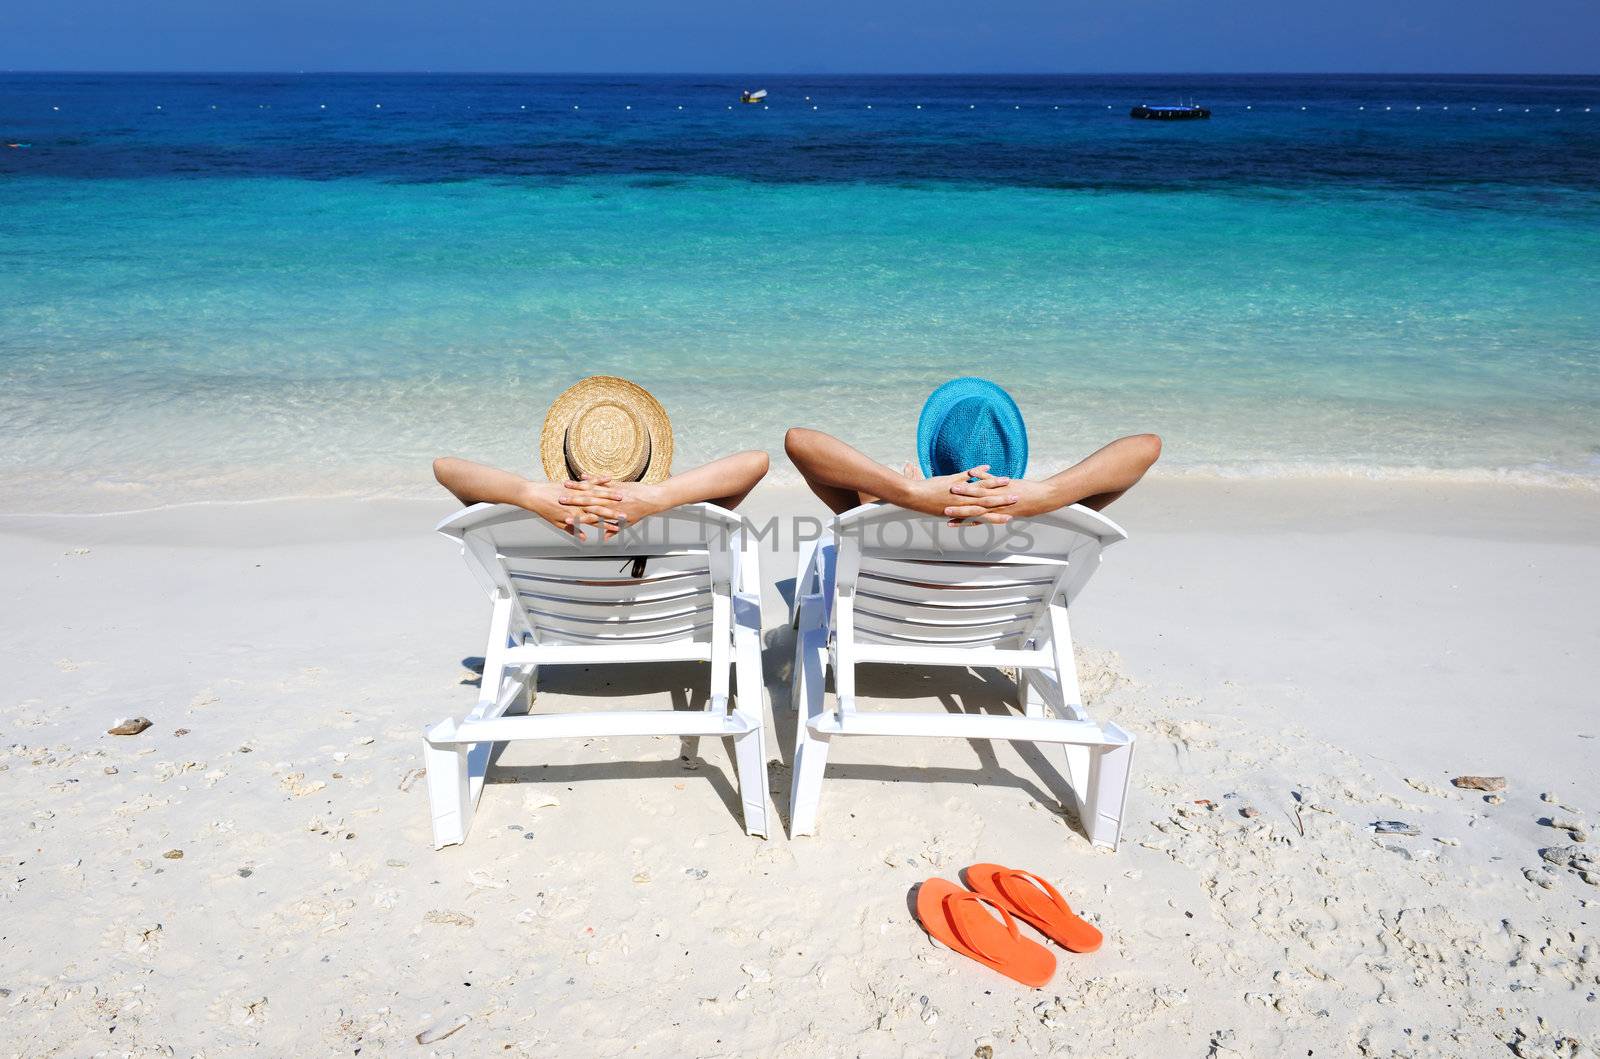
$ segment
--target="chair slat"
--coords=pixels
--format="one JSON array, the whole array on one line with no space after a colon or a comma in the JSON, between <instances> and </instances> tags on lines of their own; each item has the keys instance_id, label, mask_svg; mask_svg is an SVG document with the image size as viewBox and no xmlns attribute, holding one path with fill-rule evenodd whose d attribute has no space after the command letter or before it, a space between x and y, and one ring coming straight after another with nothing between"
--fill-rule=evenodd
<instances>
[{"instance_id":1,"label":"chair slat","mask_svg":"<svg viewBox=\"0 0 1600 1059\"><path fill-rule=\"evenodd\" d=\"M498 556L508 561L535 560L543 564L572 564L577 567L587 565L619 567L637 558L645 558L650 567L665 569L680 569L705 568L707 549L701 547L648 551L642 550L634 554L618 554L612 553L586 554L567 551L553 556L547 548L503 546L497 549Z\"/></svg>"},{"instance_id":2,"label":"chair slat","mask_svg":"<svg viewBox=\"0 0 1600 1059\"><path fill-rule=\"evenodd\" d=\"M703 563L698 569L663 569L646 567L642 576L636 578L631 575L631 564L604 563L576 569L557 561L528 560L507 561L506 569L510 576L523 580L545 582L553 584L610 585L655 585L709 580L709 571Z\"/></svg>"},{"instance_id":3,"label":"chair slat","mask_svg":"<svg viewBox=\"0 0 1600 1059\"><path fill-rule=\"evenodd\" d=\"M542 627L549 620L595 626L621 626L673 620L709 612L712 605L710 593L701 596L635 603L622 606L596 605L578 602L523 598L528 611Z\"/></svg>"},{"instance_id":4,"label":"chair slat","mask_svg":"<svg viewBox=\"0 0 1600 1059\"><path fill-rule=\"evenodd\" d=\"M938 644L953 646L967 646L990 645L1004 640L1017 638L1027 632L1030 622L1026 617L1005 622L980 625L912 625L901 619L890 619L864 614L858 611L856 615L856 636L862 642L880 642Z\"/></svg>"},{"instance_id":5,"label":"chair slat","mask_svg":"<svg viewBox=\"0 0 1600 1059\"><path fill-rule=\"evenodd\" d=\"M707 581L694 579L677 579L646 583L621 582L609 583L548 581L514 575L511 580L522 598L563 601L601 606L624 606L636 603L686 599L707 593L709 589Z\"/></svg>"},{"instance_id":6,"label":"chair slat","mask_svg":"<svg viewBox=\"0 0 1600 1059\"><path fill-rule=\"evenodd\" d=\"M988 612L1029 612L1041 605L1048 586L1003 587L992 589L920 589L908 586L874 582L871 587L857 587L856 600L877 610L896 613L936 613L947 611L967 613Z\"/></svg>"},{"instance_id":7,"label":"chair slat","mask_svg":"<svg viewBox=\"0 0 1600 1059\"><path fill-rule=\"evenodd\" d=\"M871 617L888 624L899 623L911 628L958 628L977 629L985 627L1011 624L1026 619L1027 612L1019 612L1016 608L954 609L938 609L862 599L858 597L854 612L857 618Z\"/></svg>"},{"instance_id":8,"label":"chair slat","mask_svg":"<svg viewBox=\"0 0 1600 1059\"><path fill-rule=\"evenodd\" d=\"M692 581L676 581L659 585L580 585L518 580L513 581L519 596L531 605L535 603L600 609L690 601L710 597L709 585Z\"/></svg>"},{"instance_id":9,"label":"chair slat","mask_svg":"<svg viewBox=\"0 0 1600 1059\"><path fill-rule=\"evenodd\" d=\"M1049 585L1060 575L1062 563L1018 564L1014 563L989 565L967 562L932 562L896 560L874 555L865 555L861 558L858 577L864 584L878 582L916 587L968 589Z\"/></svg>"},{"instance_id":10,"label":"chair slat","mask_svg":"<svg viewBox=\"0 0 1600 1059\"><path fill-rule=\"evenodd\" d=\"M690 640L701 641L708 640L714 623L708 618L702 622L642 623L635 625L606 627L569 624L560 619L540 625L540 645L625 645L681 642ZM624 655L618 661L628 661ZM602 628L607 631L595 631Z\"/></svg>"}]
</instances>

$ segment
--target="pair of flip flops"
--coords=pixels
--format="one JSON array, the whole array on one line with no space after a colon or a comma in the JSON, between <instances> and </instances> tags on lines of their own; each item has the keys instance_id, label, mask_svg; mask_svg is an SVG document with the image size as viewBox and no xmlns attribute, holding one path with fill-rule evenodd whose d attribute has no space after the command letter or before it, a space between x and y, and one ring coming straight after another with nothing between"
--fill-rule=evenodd
<instances>
[{"instance_id":1,"label":"pair of flip flops","mask_svg":"<svg viewBox=\"0 0 1600 1059\"><path fill-rule=\"evenodd\" d=\"M1102 933L1074 913L1064 898L1048 881L1030 872L986 863L969 866L964 873L969 890L937 877L928 880L918 889L915 913L926 931L946 946L1027 986L1041 987L1052 978L1057 960L1047 948L1020 935L1015 921L1020 918L1060 946L1074 952L1088 953L1101 947ZM997 920L989 908L1000 912Z\"/></svg>"}]
</instances>

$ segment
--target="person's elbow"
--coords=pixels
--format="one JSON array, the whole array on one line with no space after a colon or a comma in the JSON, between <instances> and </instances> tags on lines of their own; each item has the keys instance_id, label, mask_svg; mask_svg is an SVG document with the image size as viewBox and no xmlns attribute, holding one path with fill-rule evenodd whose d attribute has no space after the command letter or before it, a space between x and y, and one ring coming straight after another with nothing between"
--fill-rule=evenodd
<instances>
[{"instance_id":1,"label":"person's elbow","mask_svg":"<svg viewBox=\"0 0 1600 1059\"><path fill-rule=\"evenodd\" d=\"M786 432L784 442L785 453L791 461L800 462L811 452L819 435L818 431L802 427L791 427Z\"/></svg>"},{"instance_id":2,"label":"person's elbow","mask_svg":"<svg viewBox=\"0 0 1600 1059\"><path fill-rule=\"evenodd\" d=\"M770 468L770 458L767 452L760 450L749 450L739 454L744 471L752 478L757 481L765 477Z\"/></svg>"},{"instance_id":3,"label":"person's elbow","mask_svg":"<svg viewBox=\"0 0 1600 1059\"><path fill-rule=\"evenodd\" d=\"M1146 433L1135 436L1134 440L1139 446L1144 463L1147 468L1155 463L1161 455L1163 443L1159 435L1152 433Z\"/></svg>"}]
</instances>

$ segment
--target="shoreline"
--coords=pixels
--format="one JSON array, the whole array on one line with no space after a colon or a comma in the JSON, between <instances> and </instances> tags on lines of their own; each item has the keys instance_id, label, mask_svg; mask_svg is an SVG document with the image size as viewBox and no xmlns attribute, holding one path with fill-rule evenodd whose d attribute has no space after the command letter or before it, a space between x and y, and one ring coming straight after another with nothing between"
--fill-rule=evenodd
<instances>
[{"instance_id":1,"label":"shoreline","mask_svg":"<svg viewBox=\"0 0 1600 1059\"><path fill-rule=\"evenodd\" d=\"M1207 488L1248 487L1310 489L1413 487L1417 489L1495 489L1600 495L1600 470L1593 475L1522 468L1436 468L1411 466L1369 467L1333 465L1296 465L1176 466L1159 464L1141 483L1140 490L1167 485ZM135 506L108 506L72 511L69 504L28 511L22 498L37 501L33 487L44 481L60 481L48 474L9 482L0 477L0 519L99 517L207 507L329 501L357 502L427 502L437 499L441 490L424 469L395 479L391 486L379 487L329 483L327 490L274 493L257 496L187 496ZM772 451L773 468L757 489L755 496L787 490L807 495L803 482L779 450ZM79 486L72 495L84 501L107 501L111 493L129 494L159 487L133 482L102 482ZM526 468L529 474L538 475L538 468Z\"/></svg>"}]
</instances>

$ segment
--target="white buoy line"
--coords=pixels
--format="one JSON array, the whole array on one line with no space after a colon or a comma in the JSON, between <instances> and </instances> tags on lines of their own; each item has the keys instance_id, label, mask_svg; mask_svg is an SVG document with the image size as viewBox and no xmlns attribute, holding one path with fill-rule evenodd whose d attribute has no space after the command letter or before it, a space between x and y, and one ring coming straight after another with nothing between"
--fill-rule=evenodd
<instances>
[{"instance_id":1,"label":"white buoy line","mask_svg":"<svg viewBox=\"0 0 1600 1059\"><path fill-rule=\"evenodd\" d=\"M947 105L958 110L961 104L935 104L913 103L910 108L920 111L931 108L937 110ZM1212 104L1209 108L1215 111L1236 107L1249 111L1254 111L1254 104ZM1549 112L1556 114L1570 112L1577 113L1580 108L1574 107L1549 105ZM1027 109L1048 107L1053 111L1062 111L1062 104L1029 104ZM1278 104L1278 106L1297 107L1300 112L1311 112L1313 106L1290 104ZM1522 107L1521 114L1533 114L1536 110L1543 111L1544 107ZM1412 112L1416 113L1435 108L1422 105L1412 105ZM867 104L857 104L867 109L885 109L883 105ZM1336 106L1319 106L1313 109L1320 111L1343 109ZM1452 110L1451 104L1438 104L1437 109L1442 112ZM1580 111L1585 114L1593 114L1594 106L1583 106ZM1504 106L1493 107L1493 113L1504 113L1509 109ZM257 110L273 109L273 104L257 104ZM1369 109L1367 104L1359 104L1354 108L1361 113ZM153 104L153 110L165 112L165 104ZM1381 106L1384 112L1392 112L1396 106L1390 104ZM1476 114L1480 109L1479 105L1470 105L1467 110ZM384 103L374 102L371 109L384 109ZM328 110L329 104L321 103L316 105L318 110ZM631 112L634 108L634 104L623 104L623 110ZM1021 111L1025 106L1013 103L1012 111ZM52 104L50 108L52 112L61 112L61 106ZM519 104L518 110L524 112L529 110L528 104ZM675 109L681 112L687 109L684 104L675 104ZM974 112L977 108L977 104L968 103L967 109ZM1109 104L1104 107L1109 111L1117 110L1116 105ZM220 109L217 104L209 104L208 109L215 111ZM834 109L847 109L851 104L840 104ZM579 111L581 106L573 103L570 110ZM812 103L810 110L819 111L821 107ZM770 110L770 105L764 104L760 108L764 111ZM730 112L735 109L731 104L724 108ZM1270 109L1274 104L1263 104L1264 108ZM1485 113L1491 109L1487 106L1482 106ZM812 97L806 95L805 100L810 103ZM1518 108L1514 107L1508 108L1514 113ZM1372 109L1377 110L1379 105L1373 104Z\"/></svg>"}]
</instances>

